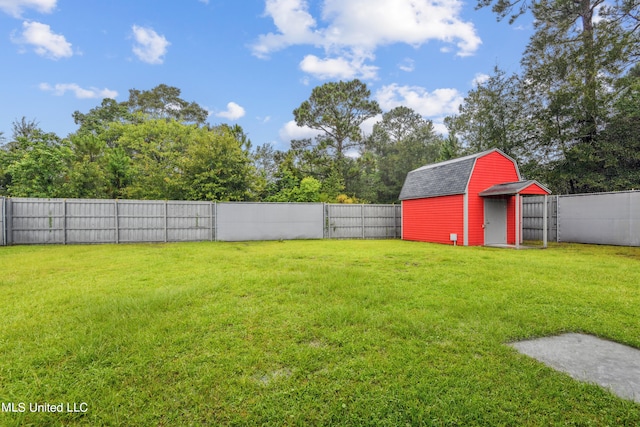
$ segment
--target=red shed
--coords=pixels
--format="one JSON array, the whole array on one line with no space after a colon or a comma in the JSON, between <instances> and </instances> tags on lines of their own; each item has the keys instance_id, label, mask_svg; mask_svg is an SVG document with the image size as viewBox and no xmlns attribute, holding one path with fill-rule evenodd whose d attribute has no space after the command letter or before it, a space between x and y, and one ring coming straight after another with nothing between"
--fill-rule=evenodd
<instances>
[{"instance_id":1,"label":"red shed","mask_svg":"<svg viewBox=\"0 0 640 427\"><path fill-rule=\"evenodd\" d=\"M534 180L522 181L516 161L498 149L491 149L480 153L422 167L408 173L399 198L402 202L402 239L408 240L434 242L446 244L479 245L514 245L518 247L522 242L522 220L521 195L549 195L550 191ZM546 229L544 233L544 243L546 247Z\"/></svg>"}]
</instances>

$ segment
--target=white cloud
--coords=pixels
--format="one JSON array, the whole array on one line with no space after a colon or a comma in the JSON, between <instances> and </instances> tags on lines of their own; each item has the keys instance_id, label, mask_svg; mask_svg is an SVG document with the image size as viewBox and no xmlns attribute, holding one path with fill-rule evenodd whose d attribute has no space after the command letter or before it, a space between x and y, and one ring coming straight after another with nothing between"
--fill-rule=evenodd
<instances>
[{"instance_id":1,"label":"white cloud","mask_svg":"<svg viewBox=\"0 0 640 427\"><path fill-rule=\"evenodd\" d=\"M280 129L279 134L280 139L285 142L290 142L291 140L312 139L319 135L323 134L323 132L306 126L301 127L297 125L295 121L293 120L288 122ZM366 134L370 134L373 130L373 126L383 118L381 114L364 121L360 126L361 130Z\"/></svg>"},{"instance_id":2,"label":"white cloud","mask_svg":"<svg viewBox=\"0 0 640 427\"><path fill-rule=\"evenodd\" d=\"M167 49L170 44L164 36L158 34L151 28L140 27L134 24L132 28L133 31L135 43L133 47L134 54L142 61L151 64L162 64L164 60L163 56L167 53Z\"/></svg>"},{"instance_id":3,"label":"white cloud","mask_svg":"<svg viewBox=\"0 0 640 427\"><path fill-rule=\"evenodd\" d=\"M56 6L57 0L0 0L0 10L14 17L19 18L22 16L22 12L26 9L34 9L42 13L51 13Z\"/></svg>"},{"instance_id":4,"label":"white cloud","mask_svg":"<svg viewBox=\"0 0 640 427\"><path fill-rule=\"evenodd\" d=\"M63 35L53 33L49 25L44 24L37 22L24 21L23 24L23 31L20 37L16 37L12 34L12 41L17 44L24 45L29 45L33 46L36 53L41 56L56 60L73 56L72 44L67 41Z\"/></svg>"},{"instance_id":5,"label":"white cloud","mask_svg":"<svg viewBox=\"0 0 640 427\"><path fill-rule=\"evenodd\" d=\"M433 121L434 131L440 134L445 136L449 134L449 130L443 122L444 118L440 118Z\"/></svg>"},{"instance_id":6,"label":"white cloud","mask_svg":"<svg viewBox=\"0 0 640 427\"><path fill-rule=\"evenodd\" d=\"M236 103L234 102L229 102L227 105L227 110L222 112L217 113L215 116L225 118L229 120L237 120L245 115L245 109Z\"/></svg>"},{"instance_id":7,"label":"white cloud","mask_svg":"<svg viewBox=\"0 0 640 427\"><path fill-rule=\"evenodd\" d=\"M397 43L404 43L414 46L419 46L431 40L436 40L450 44L455 43L459 50L458 55L465 56L474 52L481 42L472 23L462 21L459 16L462 10L463 3L458 0L395 0L391 8L388 0L324 0L323 17L331 22L326 32L326 41L333 45L357 46L361 48L374 49L379 46Z\"/></svg>"},{"instance_id":8,"label":"white cloud","mask_svg":"<svg viewBox=\"0 0 640 427\"><path fill-rule=\"evenodd\" d=\"M119 94L115 91L111 90L104 88L105 89L100 89L93 87L86 89L81 87L75 83L59 84L52 86L47 83L42 83L38 86L41 90L51 92L57 96L62 96L68 91L73 92L78 99L97 99L110 98L115 99Z\"/></svg>"},{"instance_id":9,"label":"white cloud","mask_svg":"<svg viewBox=\"0 0 640 427\"><path fill-rule=\"evenodd\" d=\"M285 142L289 142L292 140L298 140L308 138L314 138L323 132L318 130L312 129L306 126L302 127L298 126L294 120L288 122L280 129L279 134L281 140Z\"/></svg>"},{"instance_id":10,"label":"white cloud","mask_svg":"<svg viewBox=\"0 0 640 427\"><path fill-rule=\"evenodd\" d=\"M378 67L364 64L364 58L357 58L350 60L345 57L321 59L314 55L307 55L300 64L301 70L318 78L323 79L330 79L334 78L343 79L351 79L355 78L370 79L374 79L377 74Z\"/></svg>"},{"instance_id":11,"label":"white cloud","mask_svg":"<svg viewBox=\"0 0 640 427\"><path fill-rule=\"evenodd\" d=\"M366 136L372 133L374 125L382 120L382 114L380 114L365 120L360 126L360 128Z\"/></svg>"},{"instance_id":12,"label":"white cloud","mask_svg":"<svg viewBox=\"0 0 640 427\"><path fill-rule=\"evenodd\" d=\"M447 88L436 89L432 92L428 92L425 88L414 86L400 86L396 84L392 84L383 87L376 92L375 96L382 109L387 111L399 106L405 106L410 108L427 118L434 118L456 113L463 100L463 96L457 89Z\"/></svg>"},{"instance_id":13,"label":"white cloud","mask_svg":"<svg viewBox=\"0 0 640 427\"><path fill-rule=\"evenodd\" d=\"M415 69L415 62L414 60L409 58L405 58L398 66L400 70L407 72L413 72Z\"/></svg>"},{"instance_id":14,"label":"white cloud","mask_svg":"<svg viewBox=\"0 0 640 427\"><path fill-rule=\"evenodd\" d=\"M443 123L445 116L457 113L459 107L463 101L463 96L458 90L450 88L445 88L437 89L431 92L421 87L411 86L400 86L396 84L392 84L383 87L376 92L375 96L380 105L383 110L388 111L399 106L405 106L410 108L433 122L435 131L446 135L448 131Z\"/></svg>"},{"instance_id":15,"label":"white cloud","mask_svg":"<svg viewBox=\"0 0 640 427\"><path fill-rule=\"evenodd\" d=\"M489 80L490 76L486 74L482 73L477 73L472 81L472 87L476 87L483 84L484 83Z\"/></svg>"},{"instance_id":16,"label":"white cloud","mask_svg":"<svg viewBox=\"0 0 640 427\"><path fill-rule=\"evenodd\" d=\"M444 43L447 48L452 45L456 46L458 56L466 56L474 54L481 42L472 23L463 21L460 16L463 3L459 0L394 0L392 7L387 0L322 0L321 26L309 10L306 0L266 0L265 16L272 18L278 31L261 35L252 47L253 54L262 58L268 57L270 53L295 45L310 45L323 48L327 57L324 61L314 56L305 58L304 65L309 68L336 68L343 73L370 74L376 68L365 64L365 60L372 60L376 49L381 46L402 43L417 47L432 40Z\"/></svg>"},{"instance_id":17,"label":"white cloud","mask_svg":"<svg viewBox=\"0 0 640 427\"><path fill-rule=\"evenodd\" d=\"M272 52L297 44L315 44L320 43L322 39L321 35L313 30L316 25L316 21L308 11L308 6L305 0L266 0L265 11L265 15L271 17L279 33L271 33L260 35L256 44L252 47L254 55L265 59Z\"/></svg>"}]
</instances>

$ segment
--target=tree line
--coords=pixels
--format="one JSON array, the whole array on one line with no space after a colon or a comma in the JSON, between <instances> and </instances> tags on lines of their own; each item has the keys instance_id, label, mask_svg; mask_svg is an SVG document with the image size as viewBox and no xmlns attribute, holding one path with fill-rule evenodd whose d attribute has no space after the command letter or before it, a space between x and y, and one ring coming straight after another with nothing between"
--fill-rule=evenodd
<instances>
[{"instance_id":1,"label":"tree line","mask_svg":"<svg viewBox=\"0 0 640 427\"><path fill-rule=\"evenodd\" d=\"M290 150L281 151L268 144L255 147L239 125L212 125L206 122L209 113L196 103L183 100L179 88L161 85L147 91L130 90L128 101L120 102L108 98L87 113L77 111L72 114L78 130L64 138L41 129L36 121L23 118L13 123L12 132L0 149L0 195L21 197L164 199L227 201L360 202L392 202L396 200L407 171L438 159L442 137L433 132L433 124L406 107L400 107L384 114L371 135L364 135L359 127L363 121L382 113L365 84L357 80L348 82L328 83L314 89L309 99L293 112L297 122L322 131L318 138L292 141Z\"/></svg>"},{"instance_id":2,"label":"tree line","mask_svg":"<svg viewBox=\"0 0 640 427\"><path fill-rule=\"evenodd\" d=\"M640 186L640 27L640 0L533 0L479 0L478 7L491 7L499 19L508 18L511 25L524 14L533 17L534 32L521 60L522 72L509 75L497 66L488 80L469 93L457 115L446 119L449 134L470 152L492 147L498 147L519 161L523 174L546 183L555 193L577 193L634 189Z\"/></svg>"},{"instance_id":3,"label":"tree line","mask_svg":"<svg viewBox=\"0 0 640 427\"><path fill-rule=\"evenodd\" d=\"M179 89L164 84L147 91L129 90L129 100L120 103L108 98L87 113L72 113L78 129L64 139L40 129L37 123L24 118L13 123L13 131L0 148L0 194L17 197L118 198L238 201L363 202L389 203L396 202L407 172L423 165L497 147L517 160L525 177L538 179L557 193L569 193L624 190L640 186L640 0L537 0L531 1L479 0L478 7L491 7L499 19L508 17L511 24L526 12L534 17L534 33L521 59L522 72L509 75L497 66L491 76L468 93L457 114L446 118L447 136L436 133L432 122L404 105L383 113L364 82L357 80L326 83L313 89L309 98L292 111L297 124L318 130L318 137L292 141L289 150L276 150L270 143L254 147L240 125L212 125L206 122L209 113L196 103L182 100ZM366 136L360 127L365 120L381 115L381 119Z\"/></svg>"}]
</instances>

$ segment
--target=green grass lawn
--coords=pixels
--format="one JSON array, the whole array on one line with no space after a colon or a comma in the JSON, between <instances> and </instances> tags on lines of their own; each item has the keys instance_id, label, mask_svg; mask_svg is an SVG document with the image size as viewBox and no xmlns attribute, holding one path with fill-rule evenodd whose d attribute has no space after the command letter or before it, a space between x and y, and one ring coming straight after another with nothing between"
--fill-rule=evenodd
<instances>
[{"instance_id":1,"label":"green grass lawn","mask_svg":"<svg viewBox=\"0 0 640 427\"><path fill-rule=\"evenodd\" d=\"M597 386L576 381L518 353L504 343L570 331L589 333L640 348L640 248L575 245L557 245L545 250L510 250L457 247L397 241L291 241L287 242L159 244L155 245L34 246L0 247L0 403L26 404L24 413L0 413L0 425L125 425L129 426L228 425L595 425L640 425L640 405L620 399ZM30 412L29 404L85 404L85 412L65 413Z\"/></svg>"}]
</instances>

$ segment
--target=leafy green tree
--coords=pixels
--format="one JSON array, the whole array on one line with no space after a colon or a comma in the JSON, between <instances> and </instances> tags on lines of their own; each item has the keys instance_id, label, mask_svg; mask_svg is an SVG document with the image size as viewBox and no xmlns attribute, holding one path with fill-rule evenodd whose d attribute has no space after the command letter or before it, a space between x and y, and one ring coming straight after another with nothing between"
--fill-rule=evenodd
<instances>
[{"instance_id":1,"label":"leafy green tree","mask_svg":"<svg viewBox=\"0 0 640 427\"><path fill-rule=\"evenodd\" d=\"M388 203L397 201L403 184L408 172L414 169L436 161L442 141L441 137L435 133L432 121L423 119L421 115L407 107L401 106L383 114L381 121L375 124L371 135L368 139L367 147L374 155L375 166L378 172L378 182L370 177L368 185L376 189L376 194L364 198L383 203ZM367 159L363 154L362 159Z\"/></svg>"},{"instance_id":2,"label":"leafy green tree","mask_svg":"<svg viewBox=\"0 0 640 427\"><path fill-rule=\"evenodd\" d=\"M161 84L149 90L145 91L134 89L129 90L129 100L120 103L110 98L103 99L100 106L95 107L85 114L78 111L73 112L74 121L79 127L77 133L103 134L108 130L111 123L135 123L146 120L162 119L173 120L183 123L202 125L206 122L208 115L207 111L194 102L189 102L180 98L181 90L175 87ZM109 147L112 141L106 141Z\"/></svg>"},{"instance_id":3,"label":"leafy green tree","mask_svg":"<svg viewBox=\"0 0 640 427\"><path fill-rule=\"evenodd\" d=\"M269 197L266 201L275 202L318 202L322 201L322 196L320 192L322 184L319 181L312 177L305 177L296 184L294 184L295 180L287 180L288 185L284 186L275 194Z\"/></svg>"},{"instance_id":4,"label":"leafy green tree","mask_svg":"<svg viewBox=\"0 0 640 427\"><path fill-rule=\"evenodd\" d=\"M496 67L493 74L488 79L469 92L460 106L458 115L447 117L445 123L450 134L458 138L467 153L476 153L492 148L497 148L520 161L525 160L528 156L531 144L530 140L535 133L529 132L531 126L526 116L527 111L524 107L527 103L527 98L522 90L521 81L517 75L507 76L504 71Z\"/></svg>"},{"instance_id":5,"label":"leafy green tree","mask_svg":"<svg viewBox=\"0 0 640 427\"><path fill-rule=\"evenodd\" d=\"M112 130L119 135L116 148L109 153L107 160L112 191L117 191L126 198L143 199L176 199L199 200L246 200L250 198L254 173L248 155L242 148L235 135L225 126L214 128L200 127L168 119L150 119L139 123L111 123Z\"/></svg>"},{"instance_id":6,"label":"leafy green tree","mask_svg":"<svg viewBox=\"0 0 640 427\"><path fill-rule=\"evenodd\" d=\"M259 175L264 178L266 182L271 182L274 180L275 174L278 168L277 159L278 152L271 143L268 143L255 148L257 149L252 153L251 158L256 169Z\"/></svg>"},{"instance_id":7,"label":"leafy green tree","mask_svg":"<svg viewBox=\"0 0 640 427\"><path fill-rule=\"evenodd\" d=\"M442 141L439 150L438 156L436 160L437 162L441 162L456 158L460 156L461 149L460 144L457 138L453 132L449 132L448 136Z\"/></svg>"},{"instance_id":8,"label":"leafy green tree","mask_svg":"<svg viewBox=\"0 0 640 427\"><path fill-rule=\"evenodd\" d=\"M640 66L636 66L625 78L619 80L616 88L618 95L614 104L613 113L608 122L589 146L574 145L568 149L565 157L558 161L549 178L564 192L574 191L579 192L615 191L640 188ZM581 176L579 180L574 181L572 188L568 184L575 175Z\"/></svg>"},{"instance_id":9,"label":"leafy green tree","mask_svg":"<svg viewBox=\"0 0 640 427\"><path fill-rule=\"evenodd\" d=\"M4 173L2 180L6 195L17 197L68 197L69 193L68 185L70 169L69 165L72 157L72 151L66 142L61 140L54 133L47 133L36 127L25 133L15 133L16 138L3 148L4 153L1 157L3 164L2 169Z\"/></svg>"},{"instance_id":10,"label":"leafy green tree","mask_svg":"<svg viewBox=\"0 0 640 427\"><path fill-rule=\"evenodd\" d=\"M181 90L175 87L161 84L147 91L142 91L135 89L129 90L129 99L122 104L126 106L131 114L139 112L152 119L170 119L185 123L192 123L200 125L205 123L209 114L206 110L194 102L189 102L180 98Z\"/></svg>"},{"instance_id":11,"label":"leafy green tree","mask_svg":"<svg viewBox=\"0 0 640 427\"><path fill-rule=\"evenodd\" d=\"M190 200L244 201L252 197L255 178L255 171L247 153L243 148L246 142L238 140L237 133L232 132L227 126L212 129L200 128L190 128L189 142L183 154L178 161L178 167L181 171L181 175L178 185L179 189L176 196Z\"/></svg>"},{"instance_id":12,"label":"leafy green tree","mask_svg":"<svg viewBox=\"0 0 640 427\"><path fill-rule=\"evenodd\" d=\"M111 129L119 135L116 145L125 151L131 160L130 183L123 191L124 198L139 199L175 199L175 182L180 173L177 164L179 158L184 152L189 136L184 126L175 121L160 119L153 119L137 123L124 123L114 122L109 125Z\"/></svg>"},{"instance_id":13,"label":"leafy green tree","mask_svg":"<svg viewBox=\"0 0 640 427\"><path fill-rule=\"evenodd\" d=\"M129 111L127 105L123 103L119 103L113 99L109 98L104 98L99 107L95 107L85 114L76 111L72 114L74 121L79 127L77 133L100 135L104 133L110 123L118 122L127 123L132 122L134 117ZM111 141L104 141L108 143Z\"/></svg>"},{"instance_id":14,"label":"leafy green tree","mask_svg":"<svg viewBox=\"0 0 640 427\"><path fill-rule=\"evenodd\" d=\"M106 198L108 194L108 184L107 180L105 156L106 145L103 140L91 134L75 134L70 136L69 142L72 153L70 168L69 184L71 197L82 198Z\"/></svg>"},{"instance_id":15,"label":"leafy green tree","mask_svg":"<svg viewBox=\"0 0 640 427\"><path fill-rule=\"evenodd\" d=\"M593 151L600 133L609 121L616 93L611 89L624 70L637 59L640 52L640 0L619 0L606 3L602 0L536 0L529 2L522 0L479 0L478 7L491 6L500 19L510 15L512 23L520 15L530 11L534 18L534 32L523 58L523 91L531 100L530 106L537 105L536 109L524 108L528 119L535 125L536 153L541 164L549 167L549 175L554 177L559 188L567 188L569 192L585 191L584 172L595 167L601 155ZM590 158L596 163L588 166Z\"/></svg>"},{"instance_id":16,"label":"leafy green tree","mask_svg":"<svg viewBox=\"0 0 640 427\"><path fill-rule=\"evenodd\" d=\"M381 113L381 109L376 101L370 99L371 93L363 82L356 79L348 82L330 82L314 88L309 98L293 111L297 126L303 126L322 131L312 146L315 158L322 158L323 154L331 160L331 167L340 173L348 190L354 177L354 161L347 156L348 150L357 150L363 147L364 139L360 126L364 121Z\"/></svg>"},{"instance_id":17,"label":"leafy green tree","mask_svg":"<svg viewBox=\"0 0 640 427\"><path fill-rule=\"evenodd\" d=\"M12 137L14 142L17 142L19 139L23 141L29 141L37 139L41 137L43 132L38 123L35 119L29 120L23 116L19 121L15 120L12 124Z\"/></svg>"},{"instance_id":18,"label":"leafy green tree","mask_svg":"<svg viewBox=\"0 0 640 427\"><path fill-rule=\"evenodd\" d=\"M364 83L356 79L348 82L330 82L314 88L309 99L305 101L293 111L297 126L305 126L324 132L317 140L324 148L332 150L337 158L343 158L349 149L360 148L363 142L360 126L365 120L379 114L381 110L377 102L369 99L371 94Z\"/></svg>"},{"instance_id":19,"label":"leafy green tree","mask_svg":"<svg viewBox=\"0 0 640 427\"><path fill-rule=\"evenodd\" d=\"M132 160L123 148L118 146L110 149L105 153L107 185L107 198L126 198L126 188L131 184L133 173Z\"/></svg>"}]
</instances>

